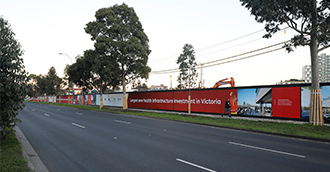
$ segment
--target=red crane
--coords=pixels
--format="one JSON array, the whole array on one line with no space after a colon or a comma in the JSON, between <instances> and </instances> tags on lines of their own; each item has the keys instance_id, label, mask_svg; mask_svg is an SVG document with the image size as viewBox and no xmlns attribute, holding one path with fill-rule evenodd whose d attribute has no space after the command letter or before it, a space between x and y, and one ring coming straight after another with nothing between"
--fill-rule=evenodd
<instances>
[{"instance_id":1,"label":"red crane","mask_svg":"<svg viewBox=\"0 0 330 172\"><path fill-rule=\"evenodd\" d=\"M213 86L213 88L217 88L222 85L229 84L232 86L230 87L235 87L235 82L233 77L229 77L231 78L227 78L220 80L214 84L216 85Z\"/></svg>"}]
</instances>

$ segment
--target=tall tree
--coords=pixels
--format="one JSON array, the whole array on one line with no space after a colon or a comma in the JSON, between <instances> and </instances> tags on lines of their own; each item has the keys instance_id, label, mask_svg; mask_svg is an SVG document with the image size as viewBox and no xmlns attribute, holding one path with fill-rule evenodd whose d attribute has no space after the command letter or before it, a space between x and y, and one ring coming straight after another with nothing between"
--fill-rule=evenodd
<instances>
[{"instance_id":1,"label":"tall tree","mask_svg":"<svg viewBox=\"0 0 330 172\"><path fill-rule=\"evenodd\" d=\"M149 40L142 27L142 25L137 15L132 7L128 7L124 2L122 5L115 5L111 7L99 9L95 14L96 20L87 24L85 31L92 36L91 40L95 41L94 47L99 57L108 58L113 68L112 70L116 70L121 78L120 83L123 87L123 109L127 108L126 88L126 84L134 81L135 79L140 78L148 79L148 75L151 70L147 65L148 57L151 51L148 44Z\"/></svg>"},{"instance_id":2,"label":"tall tree","mask_svg":"<svg viewBox=\"0 0 330 172\"><path fill-rule=\"evenodd\" d=\"M92 69L93 63L93 59L91 59L92 61L88 61L90 60L85 57L87 56L81 56L76 59L76 62L71 65L68 65L65 69L65 73L68 77L68 80L73 82L74 84L83 89L83 93L87 91L88 90L93 89L93 80Z\"/></svg>"},{"instance_id":3,"label":"tall tree","mask_svg":"<svg viewBox=\"0 0 330 172\"><path fill-rule=\"evenodd\" d=\"M35 97L37 93L36 90L36 82L37 84L36 77L38 77L34 74L31 74L27 77L29 78L29 82L27 83L29 83L28 96L33 97Z\"/></svg>"},{"instance_id":4,"label":"tall tree","mask_svg":"<svg viewBox=\"0 0 330 172\"><path fill-rule=\"evenodd\" d=\"M195 61L195 52L193 46L190 44L185 44L183 48L183 53L179 55L177 62L175 63L179 64L180 73L178 77L178 84L179 82L178 88L182 89L194 87L196 86L196 82L198 75L197 71L196 71L195 67L197 64Z\"/></svg>"},{"instance_id":5,"label":"tall tree","mask_svg":"<svg viewBox=\"0 0 330 172\"><path fill-rule=\"evenodd\" d=\"M285 44L287 52L292 51L292 46L296 47L299 46L309 46L310 48L312 75L311 106L310 123L323 125L323 120L321 98L320 92L319 75L318 58L317 56L319 52L329 47L330 35L330 21L329 8L330 4L329 0L321 0L318 4L316 0L298 0L294 1L280 0L240 0L243 6L249 10L250 10L251 14L255 16L255 20L260 23L265 23L265 29L267 33L263 36L266 38L271 38L273 34L281 30L280 27L283 23L297 32L297 34L291 40L291 41Z\"/></svg>"},{"instance_id":6,"label":"tall tree","mask_svg":"<svg viewBox=\"0 0 330 172\"><path fill-rule=\"evenodd\" d=\"M11 28L9 23L0 16L0 141L4 140L8 134L13 132L13 128L19 120L16 116L18 115L18 110L24 108L24 99L28 92L28 84L27 86L28 79L26 71L24 69L23 59L19 57L24 53L18 41L14 37L15 35Z\"/></svg>"},{"instance_id":7,"label":"tall tree","mask_svg":"<svg viewBox=\"0 0 330 172\"><path fill-rule=\"evenodd\" d=\"M47 84L46 77L40 74L37 76L35 76L36 83L35 87L34 85L37 95L40 96L46 94L47 90L46 92Z\"/></svg>"},{"instance_id":8,"label":"tall tree","mask_svg":"<svg viewBox=\"0 0 330 172\"><path fill-rule=\"evenodd\" d=\"M56 94L55 95L59 94L61 90L61 86L62 80L61 78L57 76L56 70L54 66L52 66L49 70L47 76L45 77L46 83L46 94L48 95L52 95Z\"/></svg>"},{"instance_id":9,"label":"tall tree","mask_svg":"<svg viewBox=\"0 0 330 172\"><path fill-rule=\"evenodd\" d=\"M86 50L83 56L77 59L75 64L69 65L65 72L68 74L70 80L74 82L77 85L81 87L85 90L96 88L100 92L101 100L102 98L102 93L104 93L107 88L112 89L116 87L119 83L118 70L117 63L114 62L114 58L112 56L108 56L102 53L100 53L94 50ZM101 102L100 107L102 107L102 101Z\"/></svg>"}]
</instances>

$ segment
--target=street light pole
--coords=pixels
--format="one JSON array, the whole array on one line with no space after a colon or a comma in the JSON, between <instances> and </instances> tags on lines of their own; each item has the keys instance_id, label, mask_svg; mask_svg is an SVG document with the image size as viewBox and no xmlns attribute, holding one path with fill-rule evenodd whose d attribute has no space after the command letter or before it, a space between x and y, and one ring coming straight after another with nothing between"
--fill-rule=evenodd
<instances>
[{"instance_id":1,"label":"street light pole","mask_svg":"<svg viewBox=\"0 0 330 172\"><path fill-rule=\"evenodd\" d=\"M188 102L188 114L191 115L191 101L190 88L190 75L191 65L189 68L189 76L188 74L189 79L189 83L188 86L189 84L189 89Z\"/></svg>"},{"instance_id":2,"label":"street light pole","mask_svg":"<svg viewBox=\"0 0 330 172\"><path fill-rule=\"evenodd\" d=\"M172 75L170 75L170 90L172 90Z\"/></svg>"},{"instance_id":3,"label":"street light pole","mask_svg":"<svg viewBox=\"0 0 330 172\"><path fill-rule=\"evenodd\" d=\"M72 104L75 104L75 100L74 91L73 82L71 81L72 92L72 96L73 100ZM70 56L64 53L57 53L60 55L64 55L70 58L71 64L72 65L73 64L72 60Z\"/></svg>"}]
</instances>

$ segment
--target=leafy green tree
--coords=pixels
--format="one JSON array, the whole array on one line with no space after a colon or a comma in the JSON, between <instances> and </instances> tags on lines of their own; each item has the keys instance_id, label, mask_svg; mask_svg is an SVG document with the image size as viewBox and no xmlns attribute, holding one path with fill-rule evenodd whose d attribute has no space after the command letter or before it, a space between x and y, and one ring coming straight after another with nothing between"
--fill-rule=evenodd
<instances>
[{"instance_id":1,"label":"leafy green tree","mask_svg":"<svg viewBox=\"0 0 330 172\"><path fill-rule=\"evenodd\" d=\"M147 83L143 83L142 85L141 80L137 80L137 82L135 83L133 83L132 87L136 89L138 89L138 91L145 90L149 89L147 88L149 87L145 84Z\"/></svg>"},{"instance_id":2,"label":"leafy green tree","mask_svg":"<svg viewBox=\"0 0 330 172\"><path fill-rule=\"evenodd\" d=\"M36 86L36 76L35 74L31 74L27 77L29 78L29 83L28 96L31 97L35 97L36 95L35 84Z\"/></svg>"},{"instance_id":3,"label":"leafy green tree","mask_svg":"<svg viewBox=\"0 0 330 172\"><path fill-rule=\"evenodd\" d=\"M47 95L57 95L62 93L61 85L63 81L60 77L57 76L56 69L52 66L49 70L47 75L44 76L40 74L38 75L33 74L29 75L31 82L33 94L33 96L42 96L46 94Z\"/></svg>"},{"instance_id":4,"label":"leafy green tree","mask_svg":"<svg viewBox=\"0 0 330 172\"><path fill-rule=\"evenodd\" d=\"M35 76L36 82L37 80L35 87L35 89L38 97L39 96L46 94L46 89L47 85L46 81L46 77L40 74L37 76Z\"/></svg>"},{"instance_id":5,"label":"leafy green tree","mask_svg":"<svg viewBox=\"0 0 330 172\"><path fill-rule=\"evenodd\" d=\"M285 45L288 52L292 51L292 46L296 47L299 46L309 46L310 48L312 73L312 86L311 97L316 93L316 98L311 101L311 109L320 109L322 108L320 91L319 76L318 57L317 56L320 51L330 47L330 17L329 12L330 0L322 0L318 2L315 0L298 0L294 1L280 0L240 0L243 6L249 10L250 10L251 14L255 16L255 20L260 23L265 23L265 29L267 33L263 36L266 38L271 38L273 34L281 30L280 26L284 24L296 31L297 35L293 36L290 42L286 43ZM311 117L315 116L320 119L323 119L322 111L318 110L311 110Z\"/></svg>"},{"instance_id":6,"label":"leafy green tree","mask_svg":"<svg viewBox=\"0 0 330 172\"><path fill-rule=\"evenodd\" d=\"M119 74L115 77L120 77L120 82L123 86L123 109L127 109L126 90L126 84L132 82L138 78L148 79L148 75L151 70L151 68L147 66L148 56L151 51L148 44L149 40L143 29L138 17L133 8L128 6L124 3L121 5L115 5L111 7L99 9L95 14L96 20L88 23L85 29L86 33L90 34L95 42L94 46L98 58L106 58L108 62L107 65L111 66L111 74Z\"/></svg>"},{"instance_id":7,"label":"leafy green tree","mask_svg":"<svg viewBox=\"0 0 330 172\"><path fill-rule=\"evenodd\" d=\"M98 51L96 51L90 50L86 52L86 56L90 61L93 60L92 71L92 73L94 77L93 81L95 87L102 93L103 93L108 89L110 90L115 88L115 87L119 85L120 79L120 74L118 69L118 63L115 62L115 57L113 56L102 53L100 53L100 48L97 48Z\"/></svg>"},{"instance_id":8,"label":"leafy green tree","mask_svg":"<svg viewBox=\"0 0 330 172\"><path fill-rule=\"evenodd\" d=\"M100 92L101 96L106 90L110 90L115 88L119 83L118 64L114 62L114 57L104 54L94 50L86 50L83 57L77 58L76 63L71 65L66 68L65 72L69 76L68 79L72 81L77 85L83 88L84 91L95 88Z\"/></svg>"},{"instance_id":9,"label":"leafy green tree","mask_svg":"<svg viewBox=\"0 0 330 172\"><path fill-rule=\"evenodd\" d=\"M93 58L92 61L91 61L84 56L83 56L76 58L76 62L71 65L68 65L65 70L66 75L68 75L68 80L73 82L74 84L83 89L83 93L89 90L93 89L93 77L92 72Z\"/></svg>"},{"instance_id":10,"label":"leafy green tree","mask_svg":"<svg viewBox=\"0 0 330 172\"><path fill-rule=\"evenodd\" d=\"M179 64L180 73L177 80L179 84L177 87L180 89L182 89L194 87L196 86L196 82L198 75L197 71L196 71L195 67L197 64L195 61L195 52L193 46L190 44L185 44L183 48L183 53L179 55L177 62L175 63Z\"/></svg>"},{"instance_id":11,"label":"leafy green tree","mask_svg":"<svg viewBox=\"0 0 330 172\"><path fill-rule=\"evenodd\" d=\"M58 78L55 67L52 66L49 70L47 76L45 77L46 87L46 94L49 95L56 95L60 93L61 91L61 86L62 80L59 76Z\"/></svg>"},{"instance_id":12,"label":"leafy green tree","mask_svg":"<svg viewBox=\"0 0 330 172\"><path fill-rule=\"evenodd\" d=\"M13 128L19 120L16 116L18 115L18 110L24 108L24 100L28 92L28 79L26 71L24 69L23 59L19 57L24 53L18 41L14 37L15 35L11 28L9 23L0 16L0 141L4 140L9 133L13 132Z\"/></svg>"}]
</instances>

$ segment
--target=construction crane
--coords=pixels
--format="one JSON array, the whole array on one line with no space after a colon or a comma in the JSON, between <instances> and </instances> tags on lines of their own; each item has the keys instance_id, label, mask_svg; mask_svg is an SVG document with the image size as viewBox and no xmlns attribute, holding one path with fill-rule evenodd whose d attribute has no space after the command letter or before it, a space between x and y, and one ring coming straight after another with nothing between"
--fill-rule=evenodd
<instances>
[{"instance_id":1,"label":"construction crane","mask_svg":"<svg viewBox=\"0 0 330 172\"><path fill-rule=\"evenodd\" d=\"M233 77L229 77L231 78L227 78L220 80L214 84L216 85L213 86L213 88L217 88L222 85L229 84L232 86L230 87L235 87L235 82Z\"/></svg>"}]
</instances>

